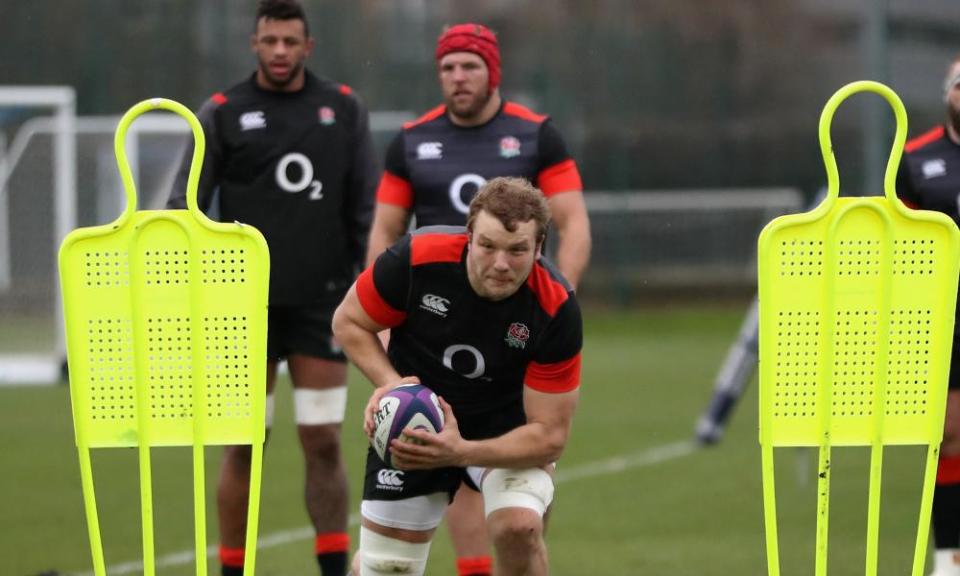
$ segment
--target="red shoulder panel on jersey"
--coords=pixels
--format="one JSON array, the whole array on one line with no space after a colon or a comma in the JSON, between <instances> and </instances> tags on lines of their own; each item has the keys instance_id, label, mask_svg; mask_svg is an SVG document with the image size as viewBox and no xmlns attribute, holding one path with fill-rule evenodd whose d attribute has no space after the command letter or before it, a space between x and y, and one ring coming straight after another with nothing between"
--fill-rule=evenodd
<instances>
[{"instance_id":1,"label":"red shoulder panel on jersey","mask_svg":"<svg viewBox=\"0 0 960 576\"><path fill-rule=\"evenodd\" d=\"M349 95L353 92L351 87L348 86L340 83L339 88L339 92L344 95Z\"/></svg>"},{"instance_id":2,"label":"red shoulder panel on jersey","mask_svg":"<svg viewBox=\"0 0 960 576\"><path fill-rule=\"evenodd\" d=\"M361 305L365 312L376 322L381 325L391 327L401 324L406 319L406 313L391 306L382 298L376 288L373 277L373 266L369 266L361 273L356 282L356 292Z\"/></svg>"},{"instance_id":3,"label":"red shoulder panel on jersey","mask_svg":"<svg viewBox=\"0 0 960 576\"><path fill-rule=\"evenodd\" d=\"M941 457L938 464L936 484L956 484L960 483L960 456L952 457Z\"/></svg>"},{"instance_id":4,"label":"red shoulder panel on jersey","mask_svg":"<svg viewBox=\"0 0 960 576\"><path fill-rule=\"evenodd\" d=\"M547 313L553 318L559 308L569 297L567 289L563 284L552 277L546 268L538 263L534 265L533 269L528 277L526 284L536 296L540 304Z\"/></svg>"},{"instance_id":5,"label":"red shoulder panel on jersey","mask_svg":"<svg viewBox=\"0 0 960 576\"><path fill-rule=\"evenodd\" d=\"M408 209L412 207L413 203L413 192L410 182L388 171L384 171L377 190L376 195L377 202L394 205Z\"/></svg>"},{"instance_id":6,"label":"red shoulder panel on jersey","mask_svg":"<svg viewBox=\"0 0 960 576\"><path fill-rule=\"evenodd\" d=\"M583 187L581 177L576 164L572 159L567 159L544 169L537 175L537 183L544 195L548 197L561 192L576 191L582 191Z\"/></svg>"},{"instance_id":7,"label":"red shoulder panel on jersey","mask_svg":"<svg viewBox=\"0 0 960 576\"><path fill-rule=\"evenodd\" d=\"M552 393L562 393L571 391L577 388L580 383L581 366L582 360L579 351L574 357L560 362L545 364L531 362L528 366L524 381L525 385L539 392Z\"/></svg>"},{"instance_id":8,"label":"red shoulder panel on jersey","mask_svg":"<svg viewBox=\"0 0 960 576\"><path fill-rule=\"evenodd\" d=\"M221 92L217 92L211 96L211 100L218 105L221 105L227 102L227 97Z\"/></svg>"},{"instance_id":9,"label":"red shoulder panel on jersey","mask_svg":"<svg viewBox=\"0 0 960 576\"><path fill-rule=\"evenodd\" d=\"M925 133L908 141L905 145L904 150L909 153L914 151L922 147L943 137L946 131L942 125L932 129Z\"/></svg>"},{"instance_id":10,"label":"red shoulder panel on jersey","mask_svg":"<svg viewBox=\"0 0 960 576\"><path fill-rule=\"evenodd\" d=\"M409 129L421 124L434 120L445 113L446 109L445 105L439 105L424 114L415 120L407 122L403 124L403 129Z\"/></svg>"},{"instance_id":11,"label":"red shoulder panel on jersey","mask_svg":"<svg viewBox=\"0 0 960 576\"><path fill-rule=\"evenodd\" d=\"M450 262L459 262L467 241L466 234L427 233L413 236L411 240L411 265L415 266L424 264Z\"/></svg>"},{"instance_id":12,"label":"red shoulder panel on jersey","mask_svg":"<svg viewBox=\"0 0 960 576\"><path fill-rule=\"evenodd\" d=\"M504 105L503 112L508 115L518 117L538 124L544 122L549 116L538 114L527 108L517 103L508 101Z\"/></svg>"}]
</instances>

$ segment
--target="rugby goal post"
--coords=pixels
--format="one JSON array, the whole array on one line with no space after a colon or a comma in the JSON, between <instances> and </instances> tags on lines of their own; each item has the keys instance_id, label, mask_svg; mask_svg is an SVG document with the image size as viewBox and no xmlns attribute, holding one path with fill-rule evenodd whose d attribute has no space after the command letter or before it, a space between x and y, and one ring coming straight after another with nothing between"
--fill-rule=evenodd
<instances>
[{"instance_id":1,"label":"rugby goal post","mask_svg":"<svg viewBox=\"0 0 960 576\"><path fill-rule=\"evenodd\" d=\"M52 112L48 120L53 137L52 146L52 163L53 215L49 239L56 247L76 225L76 92L70 86L30 86L0 87L0 106L7 109ZM23 382L57 381L66 349L62 328L63 320L56 274L52 274L53 290L48 302L54 315L53 349L50 355L14 354L0 361L0 382L11 380ZM0 131L0 230L0 293L12 288L12 271L10 205L9 185L10 179L29 144L30 119L24 122L14 137L10 138Z\"/></svg>"}]
</instances>

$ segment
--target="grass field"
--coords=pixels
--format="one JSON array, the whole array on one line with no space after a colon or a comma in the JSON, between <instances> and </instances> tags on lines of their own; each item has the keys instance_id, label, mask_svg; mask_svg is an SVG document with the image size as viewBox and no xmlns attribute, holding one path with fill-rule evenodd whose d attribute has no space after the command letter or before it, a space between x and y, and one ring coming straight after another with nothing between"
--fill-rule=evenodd
<instances>
[{"instance_id":1,"label":"grass field","mask_svg":"<svg viewBox=\"0 0 960 576\"><path fill-rule=\"evenodd\" d=\"M712 448L690 449L694 421L710 397L714 372L736 332L742 311L738 308L671 308L611 312L587 311L582 399L574 424L572 440L560 464L556 502L548 533L553 575L755 576L766 574L756 407L756 382L752 384L723 442ZM89 574L91 567L67 388L0 388L0 575L28 576L52 569L71 574ZM318 574L312 556L312 541L301 501L303 472L291 416L289 387L281 382L276 426L265 458L258 575ZM107 561L111 574L140 572L125 565L141 557L136 453L131 450L96 451L94 467ZM193 548L189 450L154 449L154 475L157 557L166 562L158 574L186 575L195 573L192 562L182 557ZM778 455L778 494L783 575L812 574L815 498L815 453L792 448ZM908 575L916 526L921 454L915 447L887 451L881 531L881 575ZM840 575L863 573L867 458L863 450L835 450L829 573ZM353 372L344 441L351 481L351 509L356 511L365 442L359 420L370 386ZM452 552L442 530L434 542L427 575L453 574ZM209 449L207 466L209 543L216 544L213 486L219 450ZM219 574L216 561L211 558L209 574ZM356 543L356 523L350 529Z\"/></svg>"}]
</instances>

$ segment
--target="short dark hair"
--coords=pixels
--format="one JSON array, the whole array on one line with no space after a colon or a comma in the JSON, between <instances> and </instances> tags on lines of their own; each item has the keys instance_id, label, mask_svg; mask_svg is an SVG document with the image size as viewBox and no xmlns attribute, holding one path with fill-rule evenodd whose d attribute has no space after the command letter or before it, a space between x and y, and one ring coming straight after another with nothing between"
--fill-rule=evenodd
<instances>
[{"instance_id":1,"label":"short dark hair","mask_svg":"<svg viewBox=\"0 0 960 576\"><path fill-rule=\"evenodd\" d=\"M539 245L545 238L550 221L550 212L542 192L525 179L514 177L497 177L482 185L470 204L467 222L467 230L472 233L475 219L482 210L497 218L508 232L515 232L519 223L535 220L537 227L536 241Z\"/></svg>"},{"instance_id":2,"label":"short dark hair","mask_svg":"<svg viewBox=\"0 0 960 576\"><path fill-rule=\"evenodd\" d=\"M309 26L302 4L297 0L260 0L257 10L254 25L254 31L260 20L264 18L272 20L302 20L306 37L310 37Z\"/></svg>"}]
</instances>

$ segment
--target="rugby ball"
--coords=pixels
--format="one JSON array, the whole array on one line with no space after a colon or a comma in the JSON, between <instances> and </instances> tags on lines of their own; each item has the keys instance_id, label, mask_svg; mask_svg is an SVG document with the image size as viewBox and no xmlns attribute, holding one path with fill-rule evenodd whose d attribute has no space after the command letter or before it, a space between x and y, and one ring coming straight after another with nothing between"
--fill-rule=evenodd
<instances>
[{"instance_id":1,"label":"rugby ball","mask_svg":"<svg viewBox=\"0 0 960 576\"><path fill-rule=\"evenodd\" d=\"M388 467L392 467L391 456L389 448L392 439L406 440L403 430L407 428L425 430L436 433L443 429L444 416L435 393L425 386L418 384L406 384L397 387L387 393L380 399L378 411L374 414L374 423L375 427L372 442L375 452Z\"/></svg>"}]
</instances>

